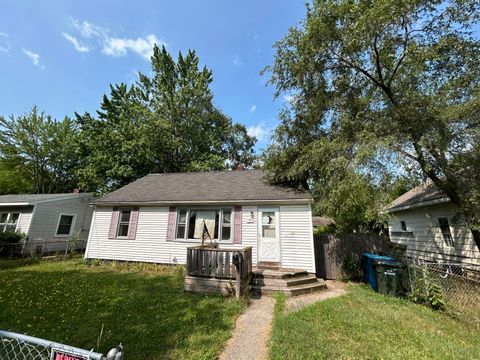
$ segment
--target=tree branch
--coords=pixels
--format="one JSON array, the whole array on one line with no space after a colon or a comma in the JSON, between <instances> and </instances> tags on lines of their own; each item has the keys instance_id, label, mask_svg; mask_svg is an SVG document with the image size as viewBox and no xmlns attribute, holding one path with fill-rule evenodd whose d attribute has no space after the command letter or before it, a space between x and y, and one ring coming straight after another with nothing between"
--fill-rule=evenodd
<instances>
[{"instance_id":1,"label":"tree branch","mask_svg":"<svg viewBox=\"0 0 480 360\"><path fill-rule=\"evenodd\" d=\"M399 59L394 68L387 83L387 86L390 87L391 83L393 80L399 68L406 56L408 43L409 39L408 25L406 23L404 17L402 17L402 22L404 26L404 33L405 33L404 37L402 54Z\"/></svg>"},{"instance_id":2,"label":"tree branch","mask_svg":"<svg viewBox=\"0 0 480 360\"><path fill-rule=\"evenodd\" d=\"M346 64L352 68L358 71L364 75L381 88L388 97L392 103L392 104L396 104L392 91L386 86L378 80L366 70L350 61L335 53L334 51L330 50L335 56L338 60Z\"/></svg>"}]
</instances>

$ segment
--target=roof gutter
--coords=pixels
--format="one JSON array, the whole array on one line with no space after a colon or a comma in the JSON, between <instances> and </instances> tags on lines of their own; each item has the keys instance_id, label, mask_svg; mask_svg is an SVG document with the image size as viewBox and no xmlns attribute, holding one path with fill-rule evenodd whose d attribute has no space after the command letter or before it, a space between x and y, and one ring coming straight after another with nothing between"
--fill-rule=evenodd
<instances>
[{"instance_id":1,"label":"roof gutter","mask_svg":"<svg viewBox=\"0 0 480 360\"><path fill-rule=\"evenodd\" d=\"M224 204L246 204L244 205L253 204L308 204L313 202L313 199L309 198L307 199L293 199L271 200L220 200L198 201L142 201L144 202L133 201L117 202L119 201L92 202L91 205L104 206L123 206L127 205L158 206L183 205L202 205L209 204L207 205Z\"/></svg>"},{"instance_id":2,"label":"roof gutter","mask_svg":"<svg viewBox=\"0 0 480 360\"><path fill-rule=\"evenodd\" d=\"M433 205L435 205L447 203L451 201L448 197L444 197L446 198L442 198L423 202L421 202L409 205L399 206L391 208L384 210L384 212L388 213L392 213L407 210Z\"/></svg>"},{"instance_id":3,"label":"roof gutter","mask_svg":"<svg viewBox=\"0 0 480 360\"><path fill-rule=\"evenodd\" d=\"M33 205L36 203L24 202L19 202L17 203L0 203L0 206L28 206Z\"/></svg>"}]
</instances>

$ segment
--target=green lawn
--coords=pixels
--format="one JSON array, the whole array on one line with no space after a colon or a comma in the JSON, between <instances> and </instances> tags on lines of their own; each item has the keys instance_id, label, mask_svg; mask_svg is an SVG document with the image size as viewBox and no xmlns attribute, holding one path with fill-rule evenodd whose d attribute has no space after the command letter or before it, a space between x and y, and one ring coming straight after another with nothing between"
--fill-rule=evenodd
<instances>
[{"instance_id":1,"label":"green lawn","mask_svg":"<svg viewBox=\"0 0 480 360\"><path fill-rule=\"evenodd\" d=\"M99 350L104 353L121 342L127 359L215 359L229 337L236 318L244 308L244 303L219 296L183 293L183 267L164 267L154 273L121 271L116 269L86 266L81 258L59 262L45 262L35 265L17 267L19 262L0 260L0 328L48 339L87 349L95 348L103 324L103 330Z\"/></svg>"},{"instance_id":2,"label":"green lawn","mask_svg":"<svg viewBox=\"0 0 480 360\"><path fill-rule=\"evenodd\" d=\"M285 314L282 309L283 299L278 298L272 333L272 339L270 353L272 359L480 359L480 330L472 326L441 313L435 312L424 306L399 299L377 294L365 286L351 284L347 295L311 305L297 312Z\"/></svg>"}]
</instances>

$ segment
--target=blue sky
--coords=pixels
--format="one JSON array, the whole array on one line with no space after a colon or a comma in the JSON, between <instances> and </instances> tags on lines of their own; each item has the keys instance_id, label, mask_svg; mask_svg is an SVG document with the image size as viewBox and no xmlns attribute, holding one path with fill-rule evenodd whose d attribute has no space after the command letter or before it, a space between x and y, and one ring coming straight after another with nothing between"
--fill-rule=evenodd
<instances>
[{"instance_id":1,"label":"blue sky","mask_svg":"<svg viewBox=\"0 0 480 360\"><path fill-rule=\"evenodd\" d=\"M175 57L179 51L196 50L203 64L213 70L214 81L212 85L216 104L235 121L245 124L249 130L259 138L258 151L268 144L269 133L277 123L277 114L285 99L273 100L273 88L265 85L268 78L259 74L264 67L272 63L274 42L282 38L290 27L298 23L305 15L304 2L291 0L233 1L220 0L190 1L46 1L42 2L3 0L0 6L0 64L2 85L0 92L0 115L19 115L28 111L33 104L59 119L66 115L73 116L74 112L96 112L103 94L107 92L110 83L133 82L138 71L146 73L150 70L148 58L152 42L164 43Z\"/></svg>"}]
</instances>

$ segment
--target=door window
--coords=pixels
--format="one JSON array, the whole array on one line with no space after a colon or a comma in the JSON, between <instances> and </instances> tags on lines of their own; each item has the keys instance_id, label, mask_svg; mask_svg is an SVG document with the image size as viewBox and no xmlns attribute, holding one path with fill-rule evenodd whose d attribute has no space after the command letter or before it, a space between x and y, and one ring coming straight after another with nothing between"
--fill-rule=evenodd
<instances>
[{"instance_id":1,"label":"door window","mask_svg":"<svg viewBox=\"0 0 480 360\"><path fill-rule=\"evenodd\" d=\"M269 238L275 238L276 236L276 229L275 212L263 212L262 215L262 237Z\"/></svg>"}]
</instances>

